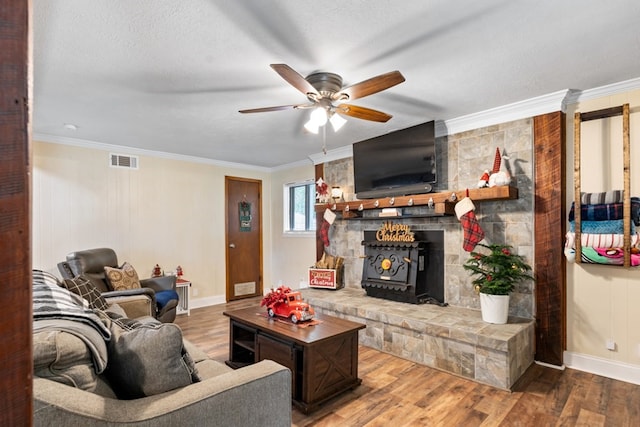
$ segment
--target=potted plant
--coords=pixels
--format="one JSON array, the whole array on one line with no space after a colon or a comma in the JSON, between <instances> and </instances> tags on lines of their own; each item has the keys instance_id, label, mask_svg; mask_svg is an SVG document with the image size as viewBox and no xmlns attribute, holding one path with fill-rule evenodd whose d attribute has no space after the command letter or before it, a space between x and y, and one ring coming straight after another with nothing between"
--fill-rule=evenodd
<instances>
[{"instance_id":1,"label":"potted plant","mask_svg":"<svg viewBox=\"0 0 640 427\"><path fill-rule=\"evenodd\" d=\"M480 293L482 317L485 322L503 324L507 322L509 301L509 295L514 289L516 284L525 280L536 280L530 273L532 269L525 261L523 257L513 253L511 246L496 244L487 245L483 244L477 244L489 251L478 252L474 251L470 253L470 257L462 267L471 272L476 292Z\"/></svg>"}]
</instances>

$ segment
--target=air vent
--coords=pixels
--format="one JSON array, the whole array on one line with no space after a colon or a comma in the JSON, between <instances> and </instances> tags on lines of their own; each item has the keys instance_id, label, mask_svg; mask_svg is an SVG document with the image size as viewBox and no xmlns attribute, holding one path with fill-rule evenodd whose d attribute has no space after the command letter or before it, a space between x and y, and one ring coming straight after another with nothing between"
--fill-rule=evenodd
<instances>
[{"instance_id":1,"label":"air vent","mask_svg":"<svg viewBox=\"0 0 640 427\"><path fill-rule=\"evenodd\" d=\"M133 156L125 155L110 153L110 166L113 167L133 169L138 169L138 156Z\"/></svg>"}]
</instances>

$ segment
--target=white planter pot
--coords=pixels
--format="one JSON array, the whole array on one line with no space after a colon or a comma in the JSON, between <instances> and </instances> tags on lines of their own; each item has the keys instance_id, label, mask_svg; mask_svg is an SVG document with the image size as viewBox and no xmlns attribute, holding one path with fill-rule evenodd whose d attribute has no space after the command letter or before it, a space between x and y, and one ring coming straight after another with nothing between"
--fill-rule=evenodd
<instances>
[{"instance_id":1,"label":"white planter pot","mask_svg":"<svg viewBox=\"0 0 640 427\"><path fill-rule=\"evenodd\" d=\"M505 324L507 323L509 307L509 295L492 295L480 293L481 312L483 321L495 324Z\"/></svg>"}]
</instances>

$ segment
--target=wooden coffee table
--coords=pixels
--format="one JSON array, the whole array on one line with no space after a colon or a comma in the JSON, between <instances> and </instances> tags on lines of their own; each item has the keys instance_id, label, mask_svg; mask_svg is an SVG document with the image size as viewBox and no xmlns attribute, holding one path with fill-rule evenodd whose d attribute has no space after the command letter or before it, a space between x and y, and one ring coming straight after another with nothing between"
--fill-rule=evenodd
<instances>
[{"instance_id":1,"label":"wooden coffee table","mask_svg":"<svg viewBox=\"0 0 640 427\"><path fill-rule=\"evenodd\" d=\"M358 378L358 331L366 325L326 315L316 314L315 318L322 323L304 327L294 324L287 320L273 319L266 316L266 310L261 307L256 307L224 312L230 319L230 344L228 365L235 368L258 362L264 359L269 359L289 368L292 373L292 399L294 404L306 413L313 411L323 402L347 390L357 387L362 381Z\"/></svg>"}]
</instances>

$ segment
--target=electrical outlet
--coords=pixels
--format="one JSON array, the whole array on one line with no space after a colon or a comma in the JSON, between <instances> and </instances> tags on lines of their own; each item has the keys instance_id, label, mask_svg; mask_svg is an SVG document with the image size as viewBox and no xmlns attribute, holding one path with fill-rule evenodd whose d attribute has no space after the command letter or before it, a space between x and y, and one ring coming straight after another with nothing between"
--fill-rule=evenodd
<instances>
[{"instance_id":1,"label":"electrical outlet","mask_svg":"<svg viewBox=\"0 0 640 427\"><path fill-rule=\"evenodd\" d=\"M198 288L192 288L192 292L193 296L198 296L199 292Z\"/></svg>"},{"instance_id":2,"label":"electrical outlet","mask_svg":"<svg viewBox=\"0 0 640 427\"><path fill-rule=\"evenodd\" d=\"M613 339L608 339L606 342L606 348L611 351L615 351L616 349L616 344Z\"/></svg>"}]
</instances>

